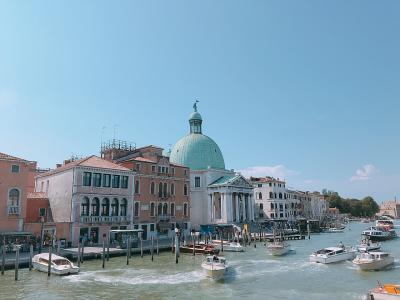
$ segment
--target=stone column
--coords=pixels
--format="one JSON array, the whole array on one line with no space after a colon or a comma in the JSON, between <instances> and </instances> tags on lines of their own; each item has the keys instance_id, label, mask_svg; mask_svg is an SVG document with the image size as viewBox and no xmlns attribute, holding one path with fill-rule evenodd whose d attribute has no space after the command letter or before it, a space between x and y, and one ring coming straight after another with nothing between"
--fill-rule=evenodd
<instances>
[{"instance_id":1,"label":"stone column","mask_svg":"<svg viewBox=\"0 0 400 300\"><path fill-rule=\"evenodd\" d=\"M239 222L240 220L239 204L239 194L237 193L235 193L235 197L236 209L236 222Z\"/></svg>"},{"instance_id":2,"label":"stone column","mask_svg":"<svg viewBox=\"0 0 400 300\"><path fill-rule=\"evenodd\" d=\"M242 198L243 210L243 221L246 221L247 219L246 210L247 212L246 200L246 196L243 192L242 196L243 194Z\"/></svg>"},{"instance_id":3,"label":"stone column","mask_svg":"<svg viewBox=\"0 0 400 300\"><path fill-rule=\"evenodd\" d=\"M226 195L226 199L227 215L226 221L228 222L232 222L233 221L232 204L232 193L229 192L224 195Z\"/></svg>"}]
</instances>

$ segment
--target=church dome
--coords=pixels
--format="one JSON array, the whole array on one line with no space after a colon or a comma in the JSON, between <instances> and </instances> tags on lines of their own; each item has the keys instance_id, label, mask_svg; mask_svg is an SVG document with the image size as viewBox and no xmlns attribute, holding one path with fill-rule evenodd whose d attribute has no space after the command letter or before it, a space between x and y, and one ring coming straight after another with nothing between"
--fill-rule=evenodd
<instances>
[{"instance_id":1,"label":"church dome","mask_svg":"<svg viewBox=\"0 0 400 300\"><path fill-rule=\"evenodd\" d=\"M209 168L218 169L225 169L225 165L222 153L218 145L209 137L202 134L202 119L200 113L197 112L197 106L195 103L194 108L195 111L189 116L190 129L190 133L178 141L171 150L170 159L171 162L186 166L194 170L204 170Z\"/></svg>"}]
</instances>

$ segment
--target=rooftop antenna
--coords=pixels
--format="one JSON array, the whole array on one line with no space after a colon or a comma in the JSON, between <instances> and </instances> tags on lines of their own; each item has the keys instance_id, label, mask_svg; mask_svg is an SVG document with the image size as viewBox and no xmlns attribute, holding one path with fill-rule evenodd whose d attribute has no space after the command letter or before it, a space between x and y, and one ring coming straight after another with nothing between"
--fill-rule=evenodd
<instances>
[{"instance_id":1,"label":"rooftop antenna","mask_svg":"<svg viewBox=\"0 0 400 300\"><path fill-rule=\"evenodd\" d=\"M114 124L113 131L113 138L115 141L117 134L117 130L119 126L118 124Z\"/></svg>"}]
</instances>

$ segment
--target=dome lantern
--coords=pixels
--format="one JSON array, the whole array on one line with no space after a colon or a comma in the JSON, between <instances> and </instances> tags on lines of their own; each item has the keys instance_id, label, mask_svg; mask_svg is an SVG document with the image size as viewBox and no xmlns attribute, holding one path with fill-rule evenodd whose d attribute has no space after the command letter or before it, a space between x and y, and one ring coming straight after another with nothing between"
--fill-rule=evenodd
<instances>
[{"instance_id":1,"label":"dome lantern","mask_svg":"<svg viewBox=\"0 0 400 300\"><path fill-rule=\"evenodd\" d=\"M189 116L190 132L191 133L198 134L202 134L202 118L200 114L197 110L197 105L198 101L197 99L193 106L194 112Z\"/></svg>"}]
</instances>

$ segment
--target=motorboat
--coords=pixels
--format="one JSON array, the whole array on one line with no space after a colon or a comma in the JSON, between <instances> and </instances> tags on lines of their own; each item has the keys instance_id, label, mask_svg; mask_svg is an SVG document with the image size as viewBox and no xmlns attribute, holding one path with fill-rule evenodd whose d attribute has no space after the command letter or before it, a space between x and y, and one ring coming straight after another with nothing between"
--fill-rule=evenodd
<instances>
[{"instance_id":1,"label":"motorboat","mask_svg":"<svg viewBox=\"0 0 400 300\"><path fill-rule=\"evenodd\" d=\"M223 246L223 251L232 252L244 252L244 247L237 242L231 242L225 243L224 241ZM222 250L221 244L214 244L215 246L218 250Z\"/></svg>"},{"instance_id":2,"label":"motorboat","mask_svg":"<svg viewBox=\"0 0 400 300\"><path fill-rule=\"evenodd\" d=\"M221 251L220 250L215 248L214 245L210 244L197 244L195 245L194 246L194 250L196 254L204 254L208 255L213 254L217 254ZM193 253L193 243L192 245L188 244L189 245L181 245L180 248L179 247L181 253Z\"/></svg>"},{"instance_id":3,"label":"motorboat","mask_svg":"<svg viewBox=\"0 0 400 300\"><path fill-rule=\"evenodd\" d=\"M267 245L267 248L271 254L271 255L276 256L281 256L287 254L290 250L290 244L285 241L281 239L275 239L275 240Z\"/></svg>"},{"instance_id":4,"label":"motorboat","mask_svg":"<svg viewBox=\"0 0 400 300\"><path fill-rule=\"evenodd\" d=\"M314 262L327 264L332 263L348 260L354 259L356 254L355 255L355 250L349 247L340 246L338 247L330 247L319 250L310 255L310 262Z\"/></svg>"},{"instance_id":5,"label":"motorboat","mask_svg":"<svg viewBox=\"0 0 400 300\"><path fill-rule=\"evenodd\" d=\"M367 296L367 300L400 300L400 285L392 284L383 284L385 285L380 285L376 288L370 290Z\"/></svg>"},{"instance_id":6,"label":"motorboat","mask_svg":"<svg viewBox=\"0 0 400 300\"><path fill-rule=\"evenodd\" d=\"M371 227L361 233L368 238L372 241L383 241L392 239L397 237L397 235L394 229L385 228L381 227Z\"/></svg>"},{"instance_id":7,"label":"motorboat","mask_svg":"<svg viewBox=\"0 0 400 300\"><path fill-rule=\"evenodd\" d=\"M378 242L376 242L366 241L365 240L361 242L362 243L356 246L356 247L359 252L366 252L375 250L379 250L381 248L381 244Z\"/></svg>"},{"instance_id":8,"label":"motorboat","mask_svg":"<svg viewBox=\"0 0 400 300\"><path fill-rule=\"evenodd\" d=\"M66 258L53 254L51 256L51 266L50 270L51 274L60 275L67 275L74 274L78 273L80 269L76 266L70 261ZM43 272L48 272L49 260L49 253L43 253L35 255L32 259L32 264L34 269Z\"/></svg>"},{"instance_id":9,"label":"motorboat","mask_svg":"<svg viewBox=\"0 0 400 300\"><path fill-rule=\"evenodd\" d=\"M385 268L394 263L394 257L392 257L389 253L377 251L372 251L370 252L362 253L357 256L353 261L354 264L358 266L361 270L380 270Z\"/></svg>"},{"instance_id":10,"label":"motorboat","mask_svg":"<svg viewBox=\"0 0 400 300\"><path fill-rule=\"evenodd\" d=\"M224 257L220 257L216 255L212 255L214 256L207 256L205 260L203 261L201 265L204 271L206 276L215 280L218 280L223 278L227 271L228 267L226 260Z\"/></svg>"}]
</instances>

